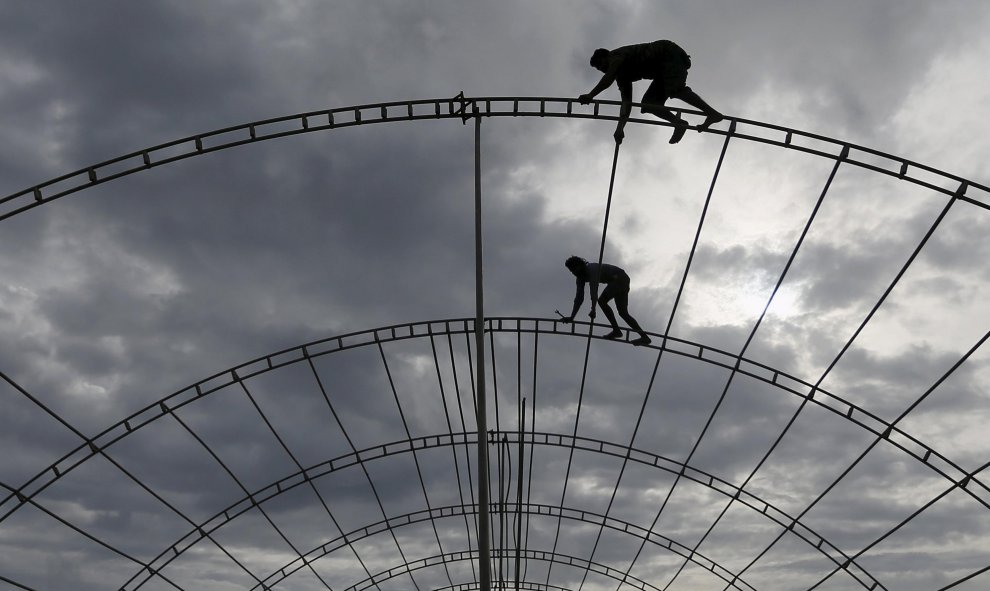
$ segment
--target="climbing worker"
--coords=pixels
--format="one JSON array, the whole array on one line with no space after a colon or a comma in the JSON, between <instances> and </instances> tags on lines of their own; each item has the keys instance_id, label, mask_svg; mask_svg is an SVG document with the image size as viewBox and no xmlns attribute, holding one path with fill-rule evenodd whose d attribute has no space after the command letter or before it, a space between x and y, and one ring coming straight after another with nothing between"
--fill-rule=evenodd
<instances>
[{"instance_id":1,"label":"climbing worker","mask_svg":"<svg viewBox=\"0 0 990 591\"><path fill-rule=\"evenodd\" d=\"M604 74L599 82L589 93L581 95L578 99L581 104L588 104L597 95L617 82L622 102L618 123L614 135L615 141L620 144L625 135L623 129L631 112L632 92L632 82L644 79L653 80L642 98L641 112L652 114L674 124L674 131L668 143L675 144L682 138L689 124L663 105L668 98L679 99L699 109L706 115L706 119L697 128L699 132L724 119L723 115L714 109L686 85L687 72L691 65L690 56L680 47L670 40L659 40L654 42L624 46L610 51L603 48L596 49L590 60L590 65Z\"/></svg>"},{"instance_id":2,"label":"climbing worker","mask_svg":"<svg viewBox=\"0 0 990 591\"><path fill-rule=\"evenodd\" d=\"M594 302L597 301L613 329L605 338L614 339L621 337L622 333L618 325L614 314L608 303L614 298L619 314L633 330L639 333L640 337L630 342L636 346L649 344L651 340L627 310L630 279L624 270L614 265L591 263L579 256L571 256L565 261L565 265L576 277L576 293L571 314L561 320L566 323L572 322L584 299L584 287L586 282L590 282L592 305L589 315L593 320L595 316ZM599 296L598 290L599 283L607 284Z\"/></svg>"}]
</instances>

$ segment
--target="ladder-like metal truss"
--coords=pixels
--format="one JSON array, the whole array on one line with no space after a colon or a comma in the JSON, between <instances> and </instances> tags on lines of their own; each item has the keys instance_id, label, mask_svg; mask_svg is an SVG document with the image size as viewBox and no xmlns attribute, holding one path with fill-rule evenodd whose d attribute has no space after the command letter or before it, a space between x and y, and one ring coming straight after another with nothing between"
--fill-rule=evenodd
<instances>
[{"instance_id":1,"label":"ladder-like metal truss","mask_svg":"<svg viewBox=\"0 0 990 591\"><path fill-rule=\"evenodd\" d=\"M248 385L253 378L294 365L310 366L321 357L360 348L382 348L389 343L420 339L452 343L455 337L474 333L473 318L397 325L328 338L274 353L224 371L158 400L81 443L19 488L9 491L0 504L0 524L25 505L37 506L34 497L90 460L100 457L110 460L128 479L136 478L113 459L112 447L157 421L175 420L204 446L209 447L181 418L180 411L232 386L241 388L245 397L252 397ZM933 499L932 504L953 489L964 492L990 511L990 490L977 471L967 472L932 447L869 412L806 381L734 354L680 339L656 335L655 351L731 370L764 383L783 396L794 397L823 409L903 451L945 481L945 490ZM455 420L449 432L386 442L305 467L257 490L245 491L244 497L202 522L190 521L189 531L146 563L133 559L138 570L121 589L134 590L166 571L169 564L205 540L220 547L213 534L247 511L265 508L267 502L298 487L308 487L334 471L355 469L391 456L444 447L468 451L477 441L477 431L454 431ZM528 451L541 446L559 447L618 458L689 480L753 511L798 538L867 589L886 588L849 556L801 521L801 515L790 514L739 485L672 458L620 443L558 433L523 431L522 442ZM574 520L617 531L682 557L687 562L707 569L726 582L727 588L753 590L742 575L722 566L693 547L648 527L582 509L514 500L503 506L493 500L490 509L494 515L504 511ZM467 518L478 512L475 503L430 508L403 515L384 515L379 521L298 552L298 557L270 574L257 577L255 588L269 588L316 560L337 552L353 551L353 543L371 535L419 523L458 516ZM578 325L537 318L488 318L485 334L514 334L521 338L583 338ZM528 560L558 560L553 555L522 548ZM588 571L615 575L615 569L584 560ZM520 432L510 430L493 433L511 444L519 443ZM453 458L463 458L469 472L471 468L467 453L453 454ZM464 555L443 556L435 560L465 560ZM465 416L463 407L451 416ZM368 573L369 581L384 576ZM495 548L509 556L510 548ZM459 404L471 404L458 395ZM434 355L443 355L434 345Z\"/></svg>"},{"instance_id":2,"label":"ladder-like metal truss","mask_svg":"<svg viewBox=\"0 0 990 591\"><path fill-rule=\"evenodd\" d=\"M618 120L618 101L595 101L589 106L580 105L576 99L553 97L479 97L467 98L460 97L401 101L335 108L272 118L215 130L156 145L85 167L0 198L0 220L87 188L145 170L193 157L267 140L370 124L435 119L464 119L468 117L525 117ZM812 154L887 175L943 193L986 209L990 209L990 189L986 186L928 166L873 149L790 128L739 118L728 117L725 122L706 133L729 134L735 139L758 142ZM640 124L667 126L666 122L632 117L629 121ZM691 115L694 111L674 109L675 112Z\"/></svg>"},{"instance_id":3,"label":"ladder-like metal truss","mask_svg":"<svg viewBox=\"0 0 990 591\"><path fill-rule=\"evenodd\" d=\"M226 370L162 398L90 437L81 432L4 373L1 377L19 394L43 409L80 439L77 446L22 484L0 483L0 525L29 506L132 563L135 573L119 588L133 591L152 581L183 589L169 574L169 565L186 557L190 550L211 545L254 582L252 589L270 589L301 570L311 574L323 587L332 588L313 565L344 553L354 558L365 576L346 589L366 589L402 576L416 589L423 588L413 573L431 568L447 585L437 585L433 576L430 588L461 590L477 588L477 579L463 581L452 569L458 563L479 561L479 552L470 542L477 529L478 507L470 449L479 445L479 431L471 419L477 349L468 337L478 329L476 319L455 319L398 325L331 337L268 355ZM669 335L676 302L665 332L653 335L656 355L651 384L665 355L729 371L722 393L686 459L670 458L634 444L651 391L645 391L637 422L628 441L604 440L580 436L576 419L572 432L537 431L535 420L517 420L515 427L499 424L497 380L494 384L496 428L487 434L489 455L496 466L513 459L511 449L527 450L514 459L531 469L534 449L558 448L622 460L621 468L605 513L565 504L567 479L557 505L531 501L532 472L523 495L510 496L501 481L486 509L493 519L525 522L526 536L491 531L493 588L565 589L550 583L553 564L583 571L579 591L590 573L613 581L618 587L667 590L689 565L706 570L724 583L724 589L756 590L745 575L783 539L798 540L830 564L812 590L839 572L865 590L887 589L858 559L950 493L960 493L990 511L990 490L981 475L987 464L968 471L924 441L902 429L899 424L979 349L990 335L986 334L894 420L886 420L820 386L903 276L951 208L959 203L990 210L990 188L898 157L813 134L733 117L709 132L732 140L754 141L828 158L836 162L805 228L806 234L839 166L854 166L891 176L948 196L940 214L877 302L819 379L808 381L746 358L746 350L762 319L761 315L740 352L724 351ZM269 139L373 123L482 117L617 118L618 103L601 100L585 108L572 99L537 97L459 97L386 103L310 112L230 127L155 146L90 166L0 199L0 221L93 186L179 160ZM917 511L853 554L847 553L809 525L805 516L881 442L901 451L943 482L943 488ZM148 561L100 538L39 502L39 495L95 458L101 458L188 525L188 531ZM806 407L824 410L870 435L870 445L804 509L793 515L747 487ZM115 458L114 446L158 421L175 421L237 485L244 496L202 521L187 515ZM793 397L799 402L789 421L746 478L735 483L692 465L691 459L737 376L761 382L781 397ZM181 414L215 393L233 388L242 393L297 469L252 491ZM251 380L287 367L307 368L333 421L347 440L349 451L305 466L254 398ZM405 434L360 450L349 434L357 427L345 424L315 359L363 348L376 348ZM386 346L396 342L429 340L447 425L446 431L415 437L403 410L414 401L403 398L392 379ZM779 534L745 566L732 569L700 551L701 545L732 507L744 507L779 529ZM240 516L257 510L295 557L272 571L263 574L237 558L217 535ZM272 500L301 487L310 490L340 533L313 547L298 547L267 512ZM702 539L686 543L657 527L676 486L683 481L702 486L726 501ZM627 465L633 464L673 477L673 484L651 522L637 523L610 515ZM491 341L492 376L496 376L494 335L516 335L520 357L523 339L531 341L534 396L541 341L594 337L585 323L569 324L542 318L485 318L483 329ZM380 518L345 533L338 523L339 510L317 485L330 474L357 469L374 495ZM389 515L369 467L392 457L412 457L423 498L421 510ZM460 505L432 503L418 453L447 448L455 470ZM681 563L670 579L660 586L631 575L636 561L645 547L671 554ZM597 528L596 542L589 556L570 556L556 551L564 519ZM627 536L640 548L624 568L595 560L604 531ZM394 545L403 563L375 572L355 543L382 534ZM404 528L428 523L439 554L408 559L400 536ZM531 548L527 543L532 518L549 518L557 523L552 548ZM545 580L510 579L505 563L547 563ZM468 548L445 548L440 530L457 521L464 530ZM468 360L471 392L459 391L454 352ZM446 392L440 367L447 359L455 372L454 392ZM953 588L990 570L989 566L961 576L941 589ZM803 233L776 285L780 286L804 239ZM17 588L31 588L0 573L0 579ZM667 125L653 120L632 119L640 124ZM711 181L714 189L721 165L721 158ZM686 280L697 238L683 274ZM579 414L584 384L577 403Z\"/></svg>"}]
</instances>

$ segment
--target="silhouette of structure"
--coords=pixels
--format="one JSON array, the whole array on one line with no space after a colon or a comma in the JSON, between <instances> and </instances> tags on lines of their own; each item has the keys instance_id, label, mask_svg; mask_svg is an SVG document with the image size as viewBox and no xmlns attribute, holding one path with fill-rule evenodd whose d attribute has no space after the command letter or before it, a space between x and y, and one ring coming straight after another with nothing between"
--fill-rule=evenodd
<instances>
[{"instance_id":1,"label":"silhouette of structure","mask_svg":"<svg viewBox=\"0 0 990 591\"><path fill-rule=\"evenodd\" d=\"M985 343L990 331L975 343L900 415L887 419L822 386L824 380L916 258L951 207L990 209L989 188L891 155L791 129L731 118L724 127L707 131L725 138L710 186L715 186L729 141L753 141L816 155L834 162L809 226L841 165L857 167L926 188L947 199L941 213L853 335L816 381L790 375L746 356L762 315L740 351L720 350L670 333L697 245L696 235L667 325L642 350L653 356L642 378L652 386L662 360L718 369L727 379L689 451L671 456L636 440L655 400L651 387L638 394L639 412L606 438L590 434L581 412L608 388L589 379L589 353L614 351L616 345L592 334L592 324L541 318L498 318L478 316L389 326L322 339L245 362L163 397L95 434L83 433L6 374L0 374L10 392L43 410L78 438L78 444L23 483L0 483L0 534L11 544L37 544L17 522L21 517L62 526L85 545L97 547L128 567L129 575L111 586L120 589L198 589L198 578L232 582L253 589L275 589L291 578L298 588L333 589L406 588L463 591L486 588L556 591L599 588L668 590L682 580L705 581L712 588L755 591L760 571L771 564L776 580L808 574L796 586L811 590L835 581L844 588L888 589L870 552L950 495L965 501L979 519L990 511L990 491L981 467L969 470L902 426L902 422ZM7 219L100 183L198 155L273 138L367 124L424 119L475 119L476 141L482 118L535 117L622 119L615 102L598 102L586 111L567 98L463 97L368 105L299 114L227 128L148 148L53 179L0 199L0 219ZM879 444L894 451L930 478L913 493L926 496L918 510L853 550L818 527L809 514ZM801 414L814 412L870 441L811 501L795 509L773 497L753 479ZM141 542L159 544L151 559L132 551L128 541L104 539L45 499L44 493L98 462L116 476L107 489L141 495L181 527ZM728 476L704 470L695 455L733 382L758 382L776 397L793 401L793 415L748 474ZM119 459L124 449L131 457L142 448L127 446L152 429L168 427L183 435L234 491L204 512L183 507L171 492ZM249 476L211 439L210 422L195 421L215 403L226 409L240 404L285 458L275 470ZM548 386L540 380L548 360L576 354L583 342L584 368L563 423L541 406ZM380 388L379 429L367 429L356 397L335 390L335 371L358 360ZM705 545L740 514L766 528L760 546L740 556L710 551ZM705 524L697 537L662 526L676 511L673 494L688 487L712 502L696 511ZM604 508L586 507L587 485L572 476L572 466L590 459L612 467ZM436 374L428 390L400 379L399 347L414 347ZM286 408L272 406L272 380L286 380L311 403L303 414L283 416ZM670 485L666 492L637 505L625 483L644 476ZM989 566L954 573L939 589L961 588L990 570ZM365 503L356 507L334 493L344 486L364 492ZM400 488L408 503L403 510L389 504L392 488ZM15 589L36 588L1 571L0 579ZM413 482L397 482L389 476L400 464ZM803 233L775 287L780 285L803 241ZM306 528L317 520L323 525L318 536ZM301 505L307 518L287 519ZM145 454L141 462L153 466L160 460ZM638 124L667 125L659 121L630 119ZM333 436L307 447L308 438Z\"/></svg>"}]
</instances>

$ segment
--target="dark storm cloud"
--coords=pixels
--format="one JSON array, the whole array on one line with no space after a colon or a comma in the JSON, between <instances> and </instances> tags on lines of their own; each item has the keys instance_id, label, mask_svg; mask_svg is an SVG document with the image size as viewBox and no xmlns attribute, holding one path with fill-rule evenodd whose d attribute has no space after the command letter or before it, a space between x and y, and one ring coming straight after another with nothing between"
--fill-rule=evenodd
<instances>
[{"instance_id":1,"label":"dark storm cloud","mask_svg":"<svg viewBox=\"0 0 990 591\"><path fill-rule=\"evenodd\" d=\"M798 106L799 120L774 121L891 149L888 119L939 56L960 48L985 20L984 6L905 3L654 5L603 3L203 4L108 2L83 6L9 4L0 27L0 109L4 123L0 168L5 194L117 154L225 125L325 107L466 93L577 96L598 79L586 63L592 49L668 37L681 41L695 59L690 84L726 112L747 117L777 93ZM331 334L400 322L473 314L473 129L453 120L337 130L249 146L143 172L3 221L0 347L4 371L87 435L192 382L250 358ZM109 455L188 517L201 521L246 495L209 452L214 451L250 492L305 467L351 452L344 430L358 448L448 429L428 341L382 346L407 425L403 425L379 353L374 346L275 371L245 383L264 415L236 384L175 413L210 449L167 416L107 450ZM539 379L533 392L527 359L516 368L512 335L498 336L499 426L514 429L517 374L537 415L536 430L611 439L685 462L728 377L728 371L667 353L650 390L654 353L595 341L590 352L580 423L576 424L583 339L541 340ZM483 122L486 300L489 314L546 316L573 297L573 281L561 264L569 253L593 258L601 217L560 216L544 187L518 173L535 162L558 167L563 142L610 153L607 128L533 119L523 127L496 120ZM749 354L802 375L829 362L846 334L885 287L893 263L931 220L921 208L897 227L807 243L789 279L799 286L803 314L762 325ZM148 560L193 527L98 456L57 483L38 500L93 533ZM356 465L314 483L346 531L388 516L467 496L468 465L459 447L462 492L455 489L451 448L417 451L427 482L420 484L411 453L368 464L378 491ZM140 569L29 508L5 523L0 574L40 588L104 588ZM797 514L854 457L864 431L810 408L752 485ZM777 389L737 376L691 463L733 482L747 476L798 399ZM646 527L673 484L674 475L632 462L616 485L622 460L578 452L565 502L603 511L617 485L615 513ZM1 441L20 453L0 465L4 485L17 486L80 441L14 390L4 387ZM953 355L920 342L894 354L867 350L850 353L842 378L872 404L940 374ZM715 292L754 283L768 292L780 274L789 245L719 243L702 244L692 280ZM953 302L970 302L985 279L981 222L963 215L926 250L925 265L946 270L927 287ZM339 534L311 487L300 486L267 502L265 509L303 553ZM255 508L217 533L261 577L298 557ZM660 529L691 545L727 499L695 483L678 483ZM254 581L205 541L166 572L190 587ZM673 269L657 287L639 275L632 309L653 331L663 330L682 271ZM700 314L674 332L737 353L756 317L711 324ZM438 339L440 372L454 432L464 412L471 431L470 373L462 340L454 352L462 407L454 414L455 385L443 339ZM568 459L567 449L540 445L535 453L534 500L557 504ZM356 545L372 573L400 562L392 536L381 533ZM433 529L421 523L398 533L408 559L438 552ZM343 587L367 575L352 555L337 554L332 568L318 561L317 572ZM738 558L739 523L732 516L703 550L722 560ZM880 515L882 500L847 503L856 490L835 496L836 520ZM589 552L596 528L572 523L563 529L567 551ZM671 574L680 560L659 550L635 572ZM932 396L930 410L948 422L967 409L955 400ZM463 520L440 530L444 551L463 548ZM57 565L44 555L74 552L98 560L93 566ZM622 561L636 545L620 535L623 552L606 542L595 558ZM636 270L636 250L610 246L609 260ZM555 520L534 519L533 540L554 541ZM929 531L962 529L985 541L985 528L961 528L956 514ZM422 584L450 584L440 568L416 576ZM314 377L323 379L345 430L333 418ZM875 566L886 575L902 568L880 553ZM894 483L897 466L879 465L874 472ZM966 390L980 391L976 368L965 374ZM795 576L822 566L799 561L789 566ZM633 214L612 232L636 233ZM649 389L641 429L631 431ZM296 580L320 585L305 567ZM267 417L296 460L264 424Z\"/></svg>"},{"instance_id":2,"label":"dark storm cloud","mask_svg":"<svg viewBox=\"0 0 990 591\"><path fill-rule=\"evenodd\" d=\"M71 228L58 224L60 232L79 231L85 237L66 246L77 280L70 286L49 291L32 304L46 317L48 329L63 335L54 356L81 346L83 355L68 355L78 376L106 386L115 382L119 366L147 369L113 388L119 391L143 391L152 396L185 385L190 379L253 356L326 334L328 330L348 330L418 318L471 315L473 275L459 270L469 266L470 195L463 182L450 187L442 173L414 185L404 181L409 174L398 165L427 166L436 155L454 151L446 141L417 163L409 147L373 150L376 166L320 176L287 190L237 166L231 176L234 186L217 179L179 188L160 203L137 204L134 192L74 203ZM507 235L519 252L493 253L492 308L515 301L510 281L534 286L547 271L546 262L520 256L568 240L555 235L575 233L565 226L538 228L538 198L515 205L492 201L487 229L496 239ZM161 372L177 352L200 367L181 376ZM261 199L244 200L251 188L264 187ZM116 222L103 224L103 209L116 212ZM264 284L244 291L243 284L264 276ZM565 249L550 268L562 276L560 262ZM272 213L250 215L253 206ZM504 279L499 271L508 267L514 272ZM219 225L199 220L224 219ZM108 282L101 278L103 273L114 275ZM560 291L570 297L570 287Z\"/></svg>"}]
</instances>

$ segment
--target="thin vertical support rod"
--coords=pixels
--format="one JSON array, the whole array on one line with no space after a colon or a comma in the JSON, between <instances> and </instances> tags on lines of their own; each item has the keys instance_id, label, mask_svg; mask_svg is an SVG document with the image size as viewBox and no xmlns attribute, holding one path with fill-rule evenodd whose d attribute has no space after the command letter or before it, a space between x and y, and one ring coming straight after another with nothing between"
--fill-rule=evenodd
<instances>
[{"instance_id":1,"label":"thin vertical support rod","mask_svg":"<svg viewBox=\"0 0 990 591\"><path fill-rule=\"evenodd\" d=\"M525 407L526 400L524 397L521 402L520 417L518 424L519 433L517 471L518 471L517 482L517 498L515 515L516 519L516 535L514 573L514 589L519 589L522 534L522 523L521 510L523 499L524 453L524 436L523 432L526 414Z\"/></svg>"},{"instance_id":2,"label":"thin vertical support rod","mask_svg":"<svg viewBox=\"0 0 990 591\"><path fill-rule=\"evenodd\" d=\"M481 137L481 118L475 105L474 119L475 123L475 250L476 300L475 334L477 357L477 395L477 414L478 516L478 534L480 591L491 591L491 584L489 530L488 465L486 404L485 389L484 319L481 196L481 153L480 149Z\"/></svg>"},{"instance_id":3,"label":"thin vertical support rod","mask_svg":"<svg viewBox=\"0 0 990 591\"><path fill-rule=\"evenodd\" d=\"M590 357L590 349L595 323L595 313L597 302L595 288L591 288L591 311L586 344L573 433L572 436L576 437L579 425ZM601 237L601 242L598 261L599 276L589 280L590 284L600 286L600 271L603 259L614 186L620 144L616 142L611 169L608 193ZM563 484L560 505L564 507L575 448L571 445ZM555 553L557 548L562 520L562 516L558 516L554 541L551 553ZM548 566L546 576L546 584L549 585L554 563L552 561Z\"/></svg>"},{"instance_id":4,"label":"thin vertical support rod","mask_svg":"<svg viewBox=\"0 0 990 591\"><path fill-rule=\"evenodd\" d=\"M616 142L614 152L608 191L608 195L604 217L602 235L598 260L599 267L603 262L604 252L611 205L615 179L620 143ZM597 303L592 297L591 305L593 311Z\"/></svg>"}]
</instances>

